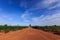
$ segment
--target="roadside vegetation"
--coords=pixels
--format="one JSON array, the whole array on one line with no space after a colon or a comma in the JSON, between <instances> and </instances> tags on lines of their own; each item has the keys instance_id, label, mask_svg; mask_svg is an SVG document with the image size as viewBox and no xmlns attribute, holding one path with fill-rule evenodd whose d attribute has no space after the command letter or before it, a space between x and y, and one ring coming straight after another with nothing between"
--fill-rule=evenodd
<instances>
[{"instance_id":1,"label":"roadside vegetation","mask_svg":"<svg viewBox=\"0 0 60 40\"><path fill-rule=\"evenodd\" d=\"M60 26L54 25L52 26L32 26L32 28L39 29L40 29L47 32L51 32L51 33L60 35Z\"/></svg>"},{"instance_id":2,"label":"roadside vegetation","mask_svg":"<svg viewBox=\"0 0 60 40\"><path fill-rule=\"evenodd\" d=\"M0 32L2 32L6 33L10 31L14 31L24 29L22 28L27 28L27 26L17 26L19 25L15 26L9 26L6 24L4 25L0 25Z\"/></svg>"},{"instance_id":3,"label":"roadside vegetation","mask_svg":"<svg viewBox=\"0 0 60 40\"><path fill-rule=\"evenodd\" d=\"M51 33L60 35L60 26L54 25L52 26L30 26L33 28L42 30L47 32L51 32ZM10 31L14 31L23 29L29 27L27 26L18 26L20 25L14 26L9 26L6 24L4 25L0 25L0 32L8 33Z\"/></svg>"}]
</instances>

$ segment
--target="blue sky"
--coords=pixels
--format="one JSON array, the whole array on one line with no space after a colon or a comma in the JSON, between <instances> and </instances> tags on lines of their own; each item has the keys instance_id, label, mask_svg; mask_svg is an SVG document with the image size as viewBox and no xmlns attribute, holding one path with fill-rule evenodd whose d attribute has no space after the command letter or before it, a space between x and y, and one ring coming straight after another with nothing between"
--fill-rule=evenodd
<instances>
[{"instance_id":1,"label":"blue sky","mask_svg":"<svg viewBox=\"0 0 60 40\"><path fill-rule=\"evenodd\" d=\"M0 24L3 24L1 25L6 24L11 25L15 25L19 24L20 25L27 25L31 24L34 25L60 25L60 0L0 0Z\"/></svg>"}]
</instances>

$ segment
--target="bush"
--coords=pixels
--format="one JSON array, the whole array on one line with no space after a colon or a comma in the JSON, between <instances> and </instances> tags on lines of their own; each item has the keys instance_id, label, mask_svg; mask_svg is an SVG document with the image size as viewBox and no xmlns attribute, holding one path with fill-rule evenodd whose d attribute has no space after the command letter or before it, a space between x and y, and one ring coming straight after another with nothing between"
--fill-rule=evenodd
<instances>
[{"instance_id":1,"label":"bush","mask_svg":"<svg viewBox=\"0 0 60 40\"><path fill-rule=\"evenodd\" d=\"M23 29L24 28L28 28L24 26L11 26L3 25L5 26L0 26L0 32L1 30L6 33L10 31L14 31Z\"/></svg>"},{"instance_id":2,"label":"bush","mask_svg":"<svg viewBox=\"0 0 60 40\"><path fill-rule=\"evenodd\" d=\"M55 34L59 34L60 36L60 26L55 25L51 26L34 26L31 28L40 29L47 32L51 32ZM58 30L59 30L59 31L58 32Z\"/></svg>"}]
</instances>

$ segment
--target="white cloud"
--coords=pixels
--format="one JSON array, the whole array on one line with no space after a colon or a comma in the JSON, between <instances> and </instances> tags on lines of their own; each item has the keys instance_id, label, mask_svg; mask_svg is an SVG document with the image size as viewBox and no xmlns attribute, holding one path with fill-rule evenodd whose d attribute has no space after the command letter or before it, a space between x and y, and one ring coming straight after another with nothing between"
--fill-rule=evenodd
<instances>
[{"instance_id":1,"label":"white cloud","mask_svg":"<svg viewBox=\"0 0 60 40\"><path fill-rule=\"evenodd\" d=\"M57 0L57 4L47 9L52 9L60 7L60 0Z\"/></svg>"},{"instance_id":2,"label":"white cloud","mask_svg":"<svg viewBox=\"0 0 60 40\"><path fill-rule=\"evenodd\" d=\"M41 0L43 1L36 3L37 4L33 5L32 9L31 7L30 10L36 10L45 8L50 9L57 8L55 7L60 7L60 0ZM54 4L55 2L56 4L57 5Z\"/></svg>"},{"instance_id":3,"label":"white cloud","mask_svg":"<svg viewBox=\"0 0 60 40\"><path fill-rule=\"evenodd\" d=\"M26 11L20 16L21 18L21 20L22 18L24 22L29 22L28 18L29 19L30 19L30 15L28 11Z\"/></svg>"},{"instance_id":4,"label":"white cloud","mask_svg":"<svg viewBox=\"0 0 60 40\"><path fill-rule=\"evenodd\" d=\"M8 15L2 14L1 16L0 14L1 19L6 20L10 20L10 21L14 19L12 17Z\"/></svg>"},{"instance_id":5,"label":"white cloud","mask_svg":"<svg viewBox=\"0 0 60 40\"><path fill-rule=\"evenodd\" d=\"M59 20L60 20L60 12L58 11L57 13L54 13L52 15L42 15L38 17L31 18L30 13L29 11L25 11L24 14L21 15L21 17L23 19L23 22L29 22L29 23L32 22L32 24L34 24L34 25L55 25L56 24L56 25L60 25L60 21ZM29 21L28 19L30 19ZM31 21L32 20L32 21Z\"/></svg>"},{"instance_id":6,"label":"white cloud","mask_svg":"<svg viewBox=\"0 0 60 40\"><path fill-rule=\"evenodd\" d=\"M35 6L36 9L46 8L51 6L53 3L57 2L57 0L43 0L42 2L38 2Z\"/></svg>"},{"instance_id":7,"label":"white cloud","mask_svg":"<svg viewBox=\"0 0 60 40\"><path fill-rule=\"evenodd\" d=\"M45 16L43 15L42 15L39 17L32 18L32 20L36 22L43 18Z\"/></svg>"},{"instance_id":8,"label":"white cloud","mask_svg":"<svg viewBox=\"0 0 60 40\"><path fill-rule=\"evenodd\" d=\"M29 17L29 13L30 12L26 11L21 15L22 16L20 17L25 19Z\"/></svg>"},{"instance_id":9,"label":"white cloud","mask_svg":"<svg viewBox=\"0 0 60 40\"><path fill-rule=\"evenodd\" d=\"M33 20L35 24L40 25L60 25L60 13L56 13L56 14L44 16L44 15L39 17L33 18L31 19Z\"/></svg>"},{"instance_id":10,"label":"white cloud","mask_svg":"<svg viewBox=\"0 0 60 40\"><path fill-rule=\"evenodd\" d=\"M29 23L32 22L33 25L60 25L60 12L57 12L58 13L52 14L52 15L42 15L38 17L31 18L31 17L28 11L25 11L24 14L21 15L21 17L23 19L23 22L29 22ZM30 20L27 20L30 19ZM32 20L32 21L31 21Z\"/></svg>"},{"instance_id":11,"label":"white cloud","mask_svg":"<svg viewBox=\"0 0 60 40\"><path fill-rule=\"evenodd\" d=\"M57 0L45 0L41 3L47 5L57 2Z\"/></svg>"},{"instance_id":12,"label":"white cloud","mask_svg":"<svg viewBox=\"0 0 60 40\"><path fill-rule=\"evenodd\" d=\"M25 18L27 14L23 14L22 16L21 14L21 18Z\"/></svg>"}]
</instances>

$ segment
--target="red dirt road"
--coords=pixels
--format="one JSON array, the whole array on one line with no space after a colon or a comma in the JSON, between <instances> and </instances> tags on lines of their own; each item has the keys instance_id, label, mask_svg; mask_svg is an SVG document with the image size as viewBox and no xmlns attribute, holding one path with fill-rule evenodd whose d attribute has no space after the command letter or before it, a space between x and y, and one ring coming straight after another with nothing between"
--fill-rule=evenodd
<instances>
[{"instance_id":1,"label":"red dirt road","mask_svg":"<svg viewBox=\"0 0 60 40\"><path fill-rule=\"evenodd\" d=\"M13 31L6 33L8 34L0 33L0 40L60 40L60 36L56 35L51 33L45 32L41 30L30 28L26 28L22 30Z\"/></svg>"}]
</instances>

